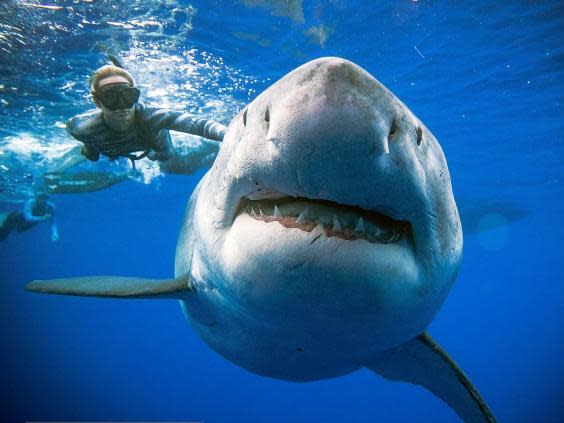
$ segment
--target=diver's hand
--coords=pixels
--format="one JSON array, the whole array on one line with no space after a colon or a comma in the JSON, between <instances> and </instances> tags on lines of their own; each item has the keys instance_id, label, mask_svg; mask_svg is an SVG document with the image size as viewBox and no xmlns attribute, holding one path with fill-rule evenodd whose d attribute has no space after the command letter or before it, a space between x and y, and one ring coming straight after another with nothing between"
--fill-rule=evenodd
<instances>
[{"instance_id":1,"label":"diver's hand","mask_svg":"<svg viewBox=\"0 0 564 423\"><path fill-rule=\"evenodd\" d=\"M81 154L85 156L88 159L92 161L98 161L100 154L98 151L94 151L88 148L88 146L84 145L81 150Z\"/></svg>"},{"instance_id":2,"label":"diver's hand","mask_svg":"<svg viewBox=\"0 0 564 423\"><path fill-rule=\"evenodd\" d=\"M58 241L60 238L58 231L57 226L52 226L51 231L51 241L54 242Z\"/></svg>"},{"instance_id":3,"label":"diver's hand","mask_svg":"<svg viewBox=\"0 0 564 423\"><path fill-rule=\"evenodd\" d=\"M219 132L219 141L221 141L222 142L224 138L227 131L227 127L224 126Z\"/></svg>"}]
</instances>

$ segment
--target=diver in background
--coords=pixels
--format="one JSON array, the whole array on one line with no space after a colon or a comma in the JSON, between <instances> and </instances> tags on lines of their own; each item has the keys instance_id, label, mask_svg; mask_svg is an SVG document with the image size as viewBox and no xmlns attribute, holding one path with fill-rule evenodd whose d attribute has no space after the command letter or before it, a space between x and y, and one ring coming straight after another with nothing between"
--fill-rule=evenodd
<instances>
[{"instance_id":1,"label":"diver in background","mask_svg":"<svg viewBox=\"0 0 564 423\"><path fill-rule=\"evenodd\" d=\"M133 161L146 157L151 160L166 161L174 152L168 129L187 133L222 142L227 128L221 124L207 119L194 119L186 113L171 110L146 107L139 101L140 91L135 85L131 74L124 69L114 57L110 56L115 65L105 65L95 71L90 79L90 87L94 102L98 108L71 118L67 123L67 129L72 136L84 144L82 154L90 160L97 161L101 153L111 159L126 157ZM139 155L133 154L141 151Z\"/></svg>"},{"instance_id":2,"label":"diver in background","mask_svg":"<svg viewBox=\"0 0 564 423\"><path fill-rule=\"evenodd\" d=\"M54 217L56 209L55 205L51 202L47 200L47 195L43 194L39 194L35 198L29 199L25 203L22 211L17 211L4 215L4 219L0 221L0 241L4 240L14 229L18 232L23 232L30 229L39 223L49 221L50 223L51 240L54 242L59 239L58 229Z\"/></svg>"}]
</instances>

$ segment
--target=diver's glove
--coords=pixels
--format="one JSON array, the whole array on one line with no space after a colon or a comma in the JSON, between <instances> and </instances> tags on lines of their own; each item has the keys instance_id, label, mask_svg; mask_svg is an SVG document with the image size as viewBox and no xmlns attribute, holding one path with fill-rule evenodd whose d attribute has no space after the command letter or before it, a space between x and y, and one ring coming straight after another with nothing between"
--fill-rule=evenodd
<instances>
[{"instance_id":1,"label":"diver's glove","mask_svg":"<svg viewBox=\"0 0 564 423\"><path fill-rule=\"evenodd\" d=\"M85 156L88 159L92 161L98 161L99 159L100 154L98 151L94 151L91 149L87 147L89 146L84 145L81 150L81 154Z\"/></svg>"}]
</instances>

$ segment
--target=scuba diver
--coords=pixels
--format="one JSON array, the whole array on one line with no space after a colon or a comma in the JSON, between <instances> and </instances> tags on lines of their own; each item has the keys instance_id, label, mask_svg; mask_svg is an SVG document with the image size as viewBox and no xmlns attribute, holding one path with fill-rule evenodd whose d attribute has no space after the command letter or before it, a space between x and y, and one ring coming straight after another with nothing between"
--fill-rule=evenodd
<instances>
[{"instance_id":1,"label":"scuba diver","mask_svg":"<svg viewBox=\"0 0 564 423\"><path fill-rule=\"evenodd\" d=\"M23 232L30 229L39 223L46 221L50 222L51 241L56 242L59 238L58 229L54 217L56 208L54 204L47 200L47 195L43 194L39 194L35 198L29 199L25 203L22 211L16 211L8 214L4 214L3 219L0 219L0 241L4 240L14 229L18 232Z\"/></svg>"},{"instance_id":2,"label":"scuba diver","mask_svg":"<svg viewBox=\"0 0 564 423\"><path fill-rule=\"evenodd\" d=\"M93 73L90 79L90 89L97 109L73 117L67 123L67 130L76 139L83 143L82 154L90 160L97 161L101 154L112 160L121 157L129 158L134 166L136 160L146 157L152 160L167 161L173 153L173 148L169 130L188 133L217 141L222 141L227 128L221 124L207 119L195 119L186 113L165 109L147 107L139 101L140 91L136 86L130 73L124 69L116 58L108 55L114 64L102 66Z\"/></svg>"}]
</instances>

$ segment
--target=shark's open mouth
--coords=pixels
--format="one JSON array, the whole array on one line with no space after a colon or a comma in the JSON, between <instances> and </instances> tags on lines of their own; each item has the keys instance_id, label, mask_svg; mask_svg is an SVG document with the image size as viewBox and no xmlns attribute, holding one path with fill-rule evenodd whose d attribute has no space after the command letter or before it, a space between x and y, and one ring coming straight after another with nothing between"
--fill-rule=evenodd
<instances>
[{"instance_id":1,"label":"shark's open mouth","mask_svg":"<svg viewBox=\"0 0 564 423\"><path fill-rule=\"evenodd\" d=\"M245 213L257 220L267 222L277 222L287 228L297 228L310 233L318 224L328 238L333 236L348 240L362 239L372 243L384 244L395 243L403 239L412 239L412 228L410 223L406 221L399 221L376 211L368 211L358 207L344 205L325 200L315 200L297 197L283 197L275 200L269 199L251 200L244 197L241 201L238 214Z\"/></svg>"}]
</instances>

